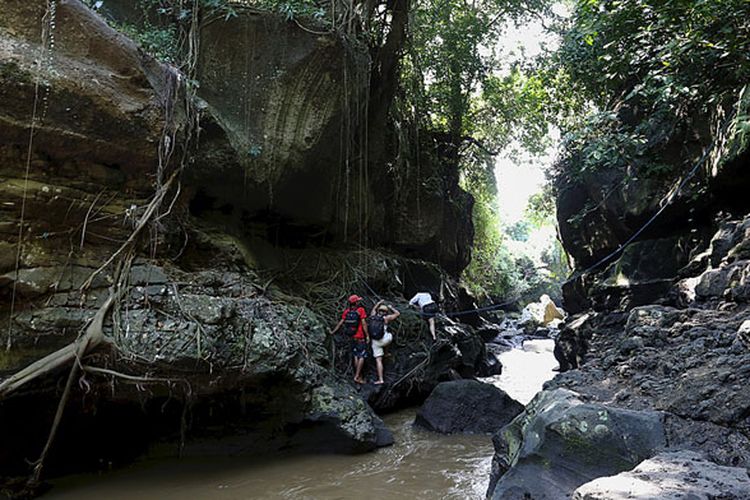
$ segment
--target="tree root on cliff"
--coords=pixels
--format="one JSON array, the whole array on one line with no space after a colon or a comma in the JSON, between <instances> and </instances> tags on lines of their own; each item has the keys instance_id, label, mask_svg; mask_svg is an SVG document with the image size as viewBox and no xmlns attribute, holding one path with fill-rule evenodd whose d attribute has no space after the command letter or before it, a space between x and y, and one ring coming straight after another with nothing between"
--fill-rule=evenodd
<instances>
[{"instance_id":1,"label":"tree root on cliff","mask_svg":"<svg viewBox=\"0 0 750 500\"><path fill-rule=\"evenodd\" d=\"M0 385L0 400L16 391L28 383L74 361L79 359L92 349L106 340L102 330L104 318L116 299L114 291L110 290L110 295L96 313L82 335L73 342L62 348L40 359L6 379Z\"/></svg>"},{"instance_id":2,"label":"tree root on cliff","mask_svg":"<svg viewBox=\"0 0 750 500\"><path fill-rule=\"evenodd\" d=\"M0 400L18 390L26 384L48 374L65 365L72 363L72 367L68 375L63 393L59 401L51 429L44 447L38 459L33 464L33 472L26 484L26 491L30 493L38 489L39 481L45 460L50 450L63 415L66 404L69 397L73 381L80 367L80 359L89 351L106 341L103 331L103 320L117 298L114 288L110 288L109 297L100 307L82 334L72 343L52 353L37 361L0 383Z\"/></svg>"},{"instance_id":3,"label":"tree root on cliff","mask_svg":"<svg viewBox=\"0 0 750 500\"><path fill-rule=\"evenodd\" d=\"M84 283L81 288L85 290L90 287L95 277L106 268L120 255L134 243L140 233L147 225L160 206L170 187L182 170L183 169L179 168L173 172L165 184L161 186L147 207L145 212L129 237L99 268L94 271Z\"/></svg>"}]
</instances>

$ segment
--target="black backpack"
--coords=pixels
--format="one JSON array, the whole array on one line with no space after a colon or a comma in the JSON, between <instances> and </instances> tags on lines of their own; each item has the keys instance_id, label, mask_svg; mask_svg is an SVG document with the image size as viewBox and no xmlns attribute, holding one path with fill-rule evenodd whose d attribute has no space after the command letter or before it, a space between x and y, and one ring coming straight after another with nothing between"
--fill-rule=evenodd
<instances>
[{"instance_id":1,"label":"black backpack","mask_svg":"<svg viewBox=\"0 0 750 500\"><path fill-rule=\"evenodd\" d=\"M371 339L375 340L379 340L383 338L385 334L386 330L385 325L385 320L384 316L379 315L375 315L368 318L368 328L369 334Z\"/></svg>"},{"instance_id":2,"label":"black backpack","mask_svg":"<svg viewBox=\"0 0 750 500\"><path fill-rule=\"evenodd\" d=\"M361 319L358 310L349 308L344 317L344 331L347 335L352 337L356 335L360 324Z\"/></svg>"}]
</instances>

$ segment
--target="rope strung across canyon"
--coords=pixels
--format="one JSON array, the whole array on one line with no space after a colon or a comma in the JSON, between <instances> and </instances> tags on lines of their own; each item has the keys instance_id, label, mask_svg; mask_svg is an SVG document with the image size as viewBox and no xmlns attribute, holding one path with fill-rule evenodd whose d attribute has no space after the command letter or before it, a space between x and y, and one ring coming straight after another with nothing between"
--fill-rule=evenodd
<instances>
[{"instance_id":1,"label":"rope strung across canyon","mask_svg":"<svg viewBox=\"0 0 750 500\"><path fill-rule=\"evenodd\" d=\"M623 243L614 250L587 268L572 275L568 281L572 281L584 276L612 259L621 253L641 235L646 229L652 225L671 204L685 186L706 162L718 143L718 138L723 137L736 114L727 118L716 137L704 151L699 159L674 190L661 200L660 205L662 206L636 231Z\"/></svg>"},{"instance_id":2,"label":"rope strung across canyon","mask_svg":"<svg viewBox=\"0 0 750 500\"><path fill-rule=\"evenodd\" d=\"M737 116L736 112L727 118L716 137L704 151L698 160L674 189L661 200L659 209L637 230L624 242L608 254L583 270L575 273L569 277L567 281L574 281L590 273L610 261L621 253L630 245L635 242L637 238L657 220L672 203L687 184L695 175L708 159L718 143L718 139L724 136L729 126ZM513 304L522 297L518 296L512 299L499 303L495 303L484 307L444 313L448 317L453 317L492 311ZM375 296L379 297L365 281L364 279L360 278L365 285Z\"/></svg>"}]
</instances>

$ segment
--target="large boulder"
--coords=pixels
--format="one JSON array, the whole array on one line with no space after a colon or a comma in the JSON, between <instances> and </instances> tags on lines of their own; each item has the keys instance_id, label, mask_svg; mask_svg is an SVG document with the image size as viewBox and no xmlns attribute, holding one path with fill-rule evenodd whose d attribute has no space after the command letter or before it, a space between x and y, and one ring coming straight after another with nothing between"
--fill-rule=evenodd
<instances>
[{"instance_id":1,"label":"large boulder","mask_svg":"<svg viewBox=\"0 0 750 500\"><path fill-rule=\"evenodd\" d=\"M460 381L445 382L438 385L417 412L415 424L430 430L442 433L492 433L509 422L523 411L523 405L509 397L506 393L492 385L472 380L458 380Z\"/></svg>"},{"instance_id":2,"label":"large boulder","mask_svg":"<svg viewBox=\"0 0 750 500\"><path fill-rule=\"evenodd\" d=\"M709 500L719 498L725 500L741 500L750 498L750 478L746 469L742 468L721 466L706 459L698 453L686 451L659 454L639 464L635 469L614 476L600 478L585 484L577 489L573 495L574 500L623 500L637 498L651 498L663 500L680 500L688 498L692 500Z\"/></svg>"},{"instance_id":3,"label":"large boulder","mask_svg":"<svg viewBox=\"0 0 750 500\"><path fill-rule=\"evenodd\" d=\"M131 269L132 286L125 308L115 310L103 329L110 346L83 360L87 373L86 392L73 394L66 413L74 428L94 417L91 408L102 408L97 424L81 434L75 445L82 466L95 454L103 454L114 462L120 462L122 449L107 429L128 424L119 420L127 416L153 430L132 436L130 446L138 442L143 450L150 439L186 438L185 452L210 449L214 452L255 453L285 447L341 452L363 452L390 441L378 418L350 385L342 382L325 369L328 356L324 348L325 328L315 314L304 307L275 303L258 294L259 286L246 273L209 271L187 274L171 266L159 267L140 263ZM77 291L62 290L45 297L58 306L19 312L14 318L16 346L0 358L6 374L55 349L60 339L72 340L94 311L80 308ZM17 431L4 437L4 449L0 457L4 472L22 474L26 466L23 458L39 452L60 388L41 382L30 387L30 391L0 402L0 417ZM178 407L189 404L192 425L181 428ZM103 290L95 289L91 292L101 296L90 303L92 308L103 300ZM65 323L68 333L62 338L58 329ZM36 347L22 339L40 339ZM73 443L63 435L60 446ZM52 472L62 466L53 459ZM31 419L25 416L31 411L39 416ZM103 443L114 444L102 451ZM139 381L129 384L127 376Z\"/></svg>"},{"instance_id":4,"label":"large boulder","mask_svg":"<svg viewBox=\"0 0 750 500\"><path fill-rule=\"evenodd\" d=\"M384 358L385 376L385 384L378 386L368 386L363 394L376 411L388 411L418 404L424 401L437 385L443 382L476 376L478 371L486 370L491 371L484 344L471 328L443 317L436 319L438 342L432 341L426 322L416 313L407 309L391 329L394 333L394 342L387 349L389 354ZM496 370L502 366L492 365Z\"/></svg>"},{"instance_id":5,"label":"large boulder","mask_svg":"<svg viewBox=\"0 0 750 500\"><path fill-rule=\"evenodd\" d=\"M488 497L494 500L532 498L536 500L566 498L581 485L595 478L618 473L629 469L663 449L667 444L662 413L653 411L634 411L583 402L575 393L565 390L543 391L527 406L525 411L493 437L496 452L493 461Z\"/></svg>"}]
</instances>

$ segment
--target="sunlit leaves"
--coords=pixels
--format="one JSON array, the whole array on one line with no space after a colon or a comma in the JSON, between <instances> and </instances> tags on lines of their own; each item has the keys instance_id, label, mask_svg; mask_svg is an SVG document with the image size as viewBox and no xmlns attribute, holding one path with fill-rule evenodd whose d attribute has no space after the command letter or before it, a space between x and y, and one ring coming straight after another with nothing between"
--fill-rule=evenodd
<instances>
[{"instance_id":1,"label":"sunlit leaves","mask_svg":"<svg viewBox=\"0 0 750 500\"><path fill-rule=\"evenodd\" d=\"M559 52L547 63L570 75L570 87L557 91L572 93L590 101L598 110L617 109L615 114L592 114L585 118L571 116L566 128L568 174L598 168L628 168L638 170L641 175L673 175L659 156L670 141L680 141L696 118L707 114L719 104L728 100L750 77L750 2L743 0L604 0L597 2L579 0Z\"/></svg>"}]
</instances>

